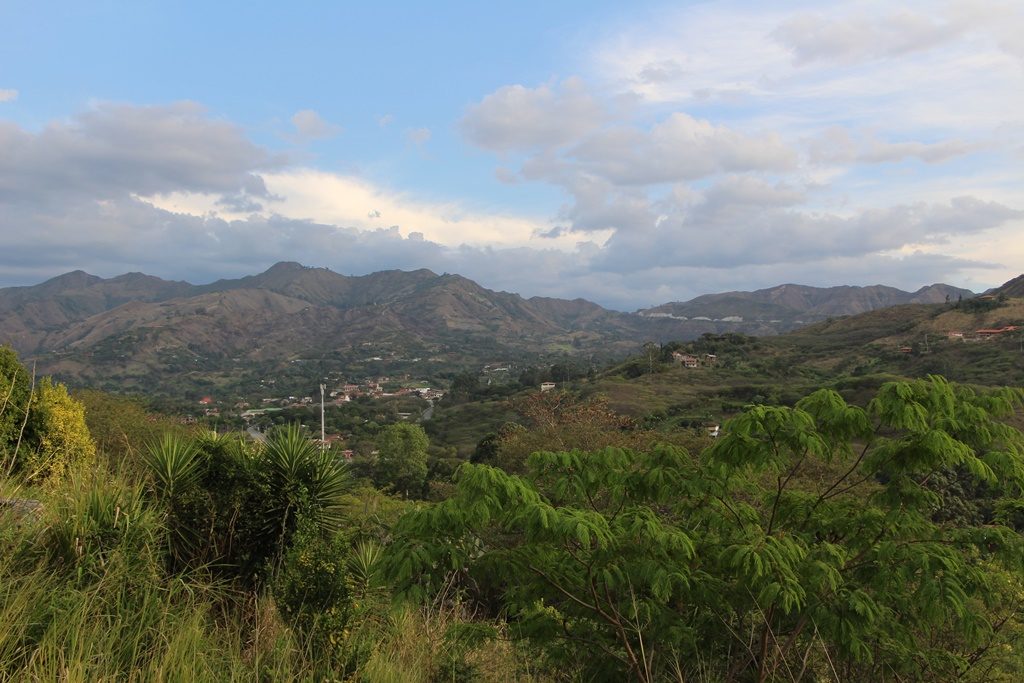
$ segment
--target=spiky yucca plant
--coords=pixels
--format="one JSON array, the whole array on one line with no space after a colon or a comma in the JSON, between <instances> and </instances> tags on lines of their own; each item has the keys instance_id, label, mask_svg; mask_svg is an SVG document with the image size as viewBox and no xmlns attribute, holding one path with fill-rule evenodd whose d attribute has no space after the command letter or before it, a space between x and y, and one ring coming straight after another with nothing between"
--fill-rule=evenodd
<instances>
[{"instance_id":1,"label":"spiky yucca plant","mask_svg":"<svg viewBox=\"0 0 1024 683\"><path fill-rule=\"evenodd\" d=\"M181 499L195 489L203 474L204 464L203 452L199 449L196 442L176 434L164 434L159 441L151 444L142 454L142 458L149 471L156 495L167 510L166 526L168 533L167 538L169 555L176 564L184 564L194 557L201 545L202 531L180 516Z\"/></svg>"},{"instance_id":2,"label":"spiky yucca plant","mask_svg":"<svg viewBox=\"0 0 1024 683\"><path fill-rule=\"evenodd\" d=\"M268 520L280 534L281 546L295 529L297 516L301 515L323 530L338 530L343 522L342 496L350 485L350 477L345 463L329 451L323 450L305 436L296 424L275 431L270 435L263 456L271 491L275 499Z\"/></svg>"},{"instance_id":3,"label":"spiky yucca plant","mask_svg":"<svg viewBox=\"0 0 1024 683\"><path fill-rule=\"evenodd\" d=\"M160 441L153 443L142 453L142 458L152 476L158 495L163 498L173 498L175 494L188 489L198 481L202 473L202 465L201 452L196 443L175 434L164 434Z\"/></svg>"}]
</instances>

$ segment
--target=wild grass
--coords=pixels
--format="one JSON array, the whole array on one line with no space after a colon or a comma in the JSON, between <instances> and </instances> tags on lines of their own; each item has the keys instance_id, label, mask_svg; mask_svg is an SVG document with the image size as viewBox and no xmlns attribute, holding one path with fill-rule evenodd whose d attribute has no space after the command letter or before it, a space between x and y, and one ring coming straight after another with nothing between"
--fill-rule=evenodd
<instances>
[{"instance_id":1,"label":"wild grass","mask_svg":"<svg viewBox=\"0 0 1024 683\"><path fill-rule=\"evenodd\" d=\"M40 514L0 512L0 681L130 681L441 681L452 680L509 681L542 680L522 651L500 637L470 640L458 635L468 626L498 635L501 624L477 620L456 605L394 606L374 567L381 549L370 539L355 543L348 558L338 558L348 573L355 608L344 630L316 640L292 626L269 590L245 591L214 578L201 567L177 574L167 571L165 520L158 510L149 508L140 483L84 472L52 491L26 489L9 480L0 482L2 495L35 498L44 504Z\"/></svg>"}]
</instances>

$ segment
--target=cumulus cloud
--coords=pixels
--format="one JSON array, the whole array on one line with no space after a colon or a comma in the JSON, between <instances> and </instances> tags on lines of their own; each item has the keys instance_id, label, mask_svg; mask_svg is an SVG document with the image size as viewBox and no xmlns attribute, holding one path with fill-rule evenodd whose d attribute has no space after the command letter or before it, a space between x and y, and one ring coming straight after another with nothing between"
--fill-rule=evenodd
<instances>
[{"instance_id":1,"label":"cumulus cloud","mask_svg":"<svg viewBox=\"0 0 1024 683\"><path fill-rule=\"evenodd\" d=\"M140 199L82 203L48 215L31 214L23 207L0 218L5 239L0 278L32 282L77 268L108 276L131 270L199 282L254 273L283 258L353 274L362 274L389 268L422 269L463 274L489 287L533 295L585 297L626 310L724 289L753 288L794 280L817 285L886 283L912 288L982 263L918 250L894 255L892 247L956 230L965 223L973 230L981 231L1015 213L999 205L967 199L944 205L914 205L850 216L794 215L788 203L797 199L789 187L772 185L755 186L738 179L704 195L679 197L679 203L689 208L682 226L668 220L653 224L648 231L619 232L606 246L585 242L569 250L534 246L444 244L416 230L404 235L400 228L358 228L273 215L229 220L215 216L166 211ZM731 223L737 216L722 208L738 197L751 207L738 218L750 218L770 204L773 214L744 229ZM32 230L13 231L10 225L31 225Z\"/></svg>"},{"instance_id":2,"label":"cumulus cloud","mask_svg":"<svg viewBox=\"0 0 1024 683\"><path fill-rule=\"evenodd\" d=\"M601 269L626 272L647 266L701 266L728 269L757 265L778 264L802 265L830 258L874 257L901 250L942 245L955 236L965 236L995 228L1024 217L1024 212L1001 204L972 197L957 197L946 203L916 203L877 209L866 209L845 215L794 208L801 195L789 188L756 184L747 180L722 184L708 190L700 200L681 207L665 202L649 206L651 213L663 211L658 219L617 231L607 244Z\"/></svg>"},{"instance_id":3,"label":"cumulus cloud","mask_svg":"<svg viewBox=\"0 0 1024 683\"><path fill-rule=\"evenodd\" d=\"M25 130L12 123L0 121L0 200L11 202L35 202L46 196L95 200L115 199L134 194L145 196L169 192L200 192L230 195L249 193L264 197L264 188L258 180L258 171L281 167L285 161L248 140L237 125L207 117L203 108L196 103L182 102L170 105L145 107L117 104L101 104L67 121L53 122L37 133Z\"/></svg>"},{"instance_id":4,"label":"cumulus cloud","mask_svg":"<svg viewBox=\"0 0 1024 683\"><path fill-rule=\"evenodd\" d=\"M552 183L562 188L571 200L554 216L564 229L538 231L539 236L563 235L565 228L585 233L633 230L659 220L660 211L649 200L651 186L693 181L733 172L786 172L794 169L798 160L796 152L773 132L749 133L676 111L649 125L609 124L613 105L601 105L580 80L574 79L557 92L545 86L530 90L517 86L503 88L484 98L463 120L463 129L472 142L501 153L516 152L527 154L518 174L504 166L495 170L499 180L510 183L519 179ZM580 119L567 118L573 111Z\"/></svg>"},{"instance_id":5,"label":"cumulus cloud","mask_svg":"<svg viewBox=\"0 0 1024 683\"><path fill-rule=\"evenodd\" d=\"M526 197L531 183L547 185L562 199L532 213L388 188L366 178L303 167L248 140L241 128L189 102L149 107L105 103L36 131L0 120L0 284L25 284L78 267L107 276L134 269L198 282L255 272L283 258L357 274L391 267L461 273L489 287L537 295L591 298L607 305L630 309L727 289L757 288L794 280L816 285L885 283L910 288L958 275L1013 272L1024 259L1018 158L1006 161L1021 145L1022 71L995 41L992 26L945 34L949 13L930 19L902 44L888 38L872 53L852 38L829 54L799 30L802 15L771 4L737 10L735 5L697 4L682 11L687 21L629 28L613 47L601 46L591 75L532 86L508 85L485 95L465 111L457 126L469 143L496 154L495 190ZM310 109L292 117L299 143L339 132ZM819 4L815 12L826 32L850 13L843 5ZM429 128L403 130L406 142L419 148L431 140ZM876 20L911 21L897 11ZM914 159L929 165L891 165Z\"/></svg>"},{"instance_id":6,"label":"cumulus cloud","mask_svg":"<svg viewBox=\"0 0 1024 683\"><path fill-rule=\"evenodd\" d=\"M12 102L17 99L19 94L18 90L14 89L0 89L0 103L8 102Z\"/></svg>"},{"instance_id":7,"label":"cumulus cloud","mask_svg":"<svg viewBox=\"0 0 1024 683\"><path fill-rule=\"evenodd\" d=\"M524 149L558 146L578 139L600 126L606 118L605 108L586 88L579 78L570 78L559 84L529 88L518 84L505 86L488 95L467 110L460 124L463 134L478 147L495 151L516 151Z\"/></svg>"},{"instance_id":8,"label":"cumulus cloud","mask_svg":"<svg viewBox=\"0 0 1024 683\"><path fill-rule=\"evenodd\" d=\"M589 79L607 88L625 88L650 103L664 106L719 105L734 107L730 120L755 120L778 131L804 135L816 128L838 125L869 127L880 122L907 137L911 130L966 134L1005 122L1008 112L1024 107L1024 49L1017 38L1024 30L1024 8L998 0L954 0L942 3L913 0L896 5L876 0L854 3L827 0L813 3L813 12L782 4L702 3L661 11L655 20L626 25L593 48ZM686 77L660 78L659 65L678 65L668 73L683 73Z\"/></svg>"},{"instance_id":9,"label":"cumulus cloud","mask_svg":"<svg viewBox=\"0 0 1024 683\"><path fill-rule=\"evenodd\" d=\"M573 230L584 232L625 230L657 220L659 213L649 202L649 186L692 181L731 172L757 171L782 172L794 169L798 155L773 132L747 133L676 111L651 125L601 125L613 108L597 105L595 97L587 92L583 83L575 79L570 86L572 102L594 103L585 107L563 106L559 94L545 87L528 91L517 85L511 95L506 87L485 98L462 122L471 140L496 151L528 153L518 174L503 166L495 171L500 181L509 182L522 179L552 183L564 189L572 200L558 211L556 219L568 222ZM553 115L559 108L584 110L582 124ZM490 126L490 136L479 136L481 118L502 124ZM541 230L539 236L563 235L563 230ZM533 108L533 113L524 115L522 110Z\"/></svg>"},{"instance_id":10,"label":"cumulus cloud","mask_svg":"<svg viewBox=\"0 0 1024 683\"><path fill-rule=\"evenodd\" d=\"M606 178L619 185L642 185L696 179L722 172L752 170L788 170L794 167L796 159L794 152L786 146L776 134L749 135L693 117L681 112L677 112L648 130L621 127L597 132L569 151L568 157L579 161L584 170Z\"/></svg>"},{"instance_id":11,"label":"cumulus cloud","mask_svg":"<svg viewBox=\"0 0 1024 683\"><path fill-rule=\"evenodd\" d=\"M865 272L898 273L907 262L937 272L981 272L999 262L1003 273L1012 273L1022 248L1013 237L1024 224L1024 198L1019 189L1020 111L1024 111L1024 69L1012 57L1023 56L1011 26L1024 30L1024 10L995 2L906 3L899 7L871 0L852 6L839 2L814 3L814 13L775 4L700 3L657 13L653 19L619 27L593 49L585 79L533 88L514 84L497 89L468 110L460 126L468 141L499 154L498 179L551 184L564 192L565 201L554 216L557 227L536 231L539 238L562 236L565 231L592 234L597 250L586 259L589 269L637 282L645 270L657 270L668 282L707 268L727 280L754 270L766 277L775 269L815 270L817 263L865 263ZM903 165L918 160L929 168Z\"/></svg>"},{"instance_id":12,"label":"cumulus cloud","mask_svg":"<svg viewBox=\"0 0 1024 683\"><path fill-rule=\"evenodd\" d=\"M336 136L342 131L341 127L326 121L314 110L306 109L297 112L292 116L291 121L296 130L294 137L298 142L304 142L321 139L326 139Z\"/></svg>"}]
</instances>

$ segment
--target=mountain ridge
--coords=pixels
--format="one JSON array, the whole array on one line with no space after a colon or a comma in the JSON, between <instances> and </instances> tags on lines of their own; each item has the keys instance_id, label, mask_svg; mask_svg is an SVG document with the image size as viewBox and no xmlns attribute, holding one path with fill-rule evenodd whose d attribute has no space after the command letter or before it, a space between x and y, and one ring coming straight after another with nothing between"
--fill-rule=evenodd
<instances>
[{"instance_id":1,"label":"mountain ridge","mask_svg":"<svg viewBox=\"0 0 1024 683\"><path fill-rule=\"evenodd\" d=\"M898 303L935 301L974 293L944 285L928 285L912 293L884 286L819 288L791 284L750 292L712 294L635 313L615 312L583 298L571 300L492 291L461 275L396 270L351 276L283 261L258 274L197 285L130 272L107 280L76 270L32 287L0 289L0 341L39 362L41 372L58 372L71 380L150 381L202 371L229 374L250 365L273 373L298 358L332 359L343 366L383 354L394 361L427 358L434 368L487 359L557 357L568 354L594 358L626 353L642 342L693 339L705 333L739 332L756 335L773 335L812 321Z\"/></svg>"},{"instance_id":2,"label":"mountain ridge","mask_svg":"<svg viewBox=\"0 0 1024 683\"><path fill-rule=\"evenodd\" d=\"M648 317L672 317L680 319L722 319L737 318L741 320L769 321L789 328L835 316L850 315L907 303L942 303L948 299L969 298L976 296L973 292L941 283L923 286L914 293L883 285L861 286L845 285L823 288L786 283L775 287L751 291L736 291L703 295L684 302L671 302L637 312Z\"/></svg>"}]
</instances>

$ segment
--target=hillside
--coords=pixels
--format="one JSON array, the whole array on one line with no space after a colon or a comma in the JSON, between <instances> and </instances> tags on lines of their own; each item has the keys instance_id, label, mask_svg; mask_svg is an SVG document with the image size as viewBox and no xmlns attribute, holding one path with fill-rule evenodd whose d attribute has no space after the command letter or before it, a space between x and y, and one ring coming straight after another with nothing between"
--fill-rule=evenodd
<instances>
[{"instance_id":1,"label":"hillside","mask_svg":"<svg viewBox=\"0 0 1024 683\"><path fill-rule=\"evenodd\" d=\"M787 331L808 323L823 320L829 317L851 315L903 304L922 303L940 303L974 297L974 292L942 284L935 284L910 292L879 285L866 287L844 286L821 288L790 284L784 284L776 287L749 292L730 292L700 296L689 301L669 303L639 312L644 316L691 320L710 319L754 326L765 326L775 331Z\"/></svg>"},{"instance_id":2,"label":"hillside","mask_svg":"<svg viewBox=\"0 0 1024 683\"><path fill-rule=\"evenodd\" d=\"M1001 286L987 293L996 296L1002 295L1008 297L1024 297L1024 274L1023 274L1005 283Z\"/></svg>"},{"instance_id":3,"label":"hillside","mask_svg":"<svg viewBox=\"0 0 1024 683\"><path fill-rule=\"evenodd\" d=\"M37 361L39 370L78 384L99 384L109 389L140 389L171 394L211 387L247 392L272 378L307 387L329 373L341 376L408 374L434 378L488 363L549 364L571 356L592 364L626 356L647 341L691 340L706 334L770 335L815 318L873 309L908 300L933 301L971 293L939 284L911 293L884 287L819 289L788 284L768 290L711 295L634 314L612 311L583 299L530 298L489 290L462 276L421 270L379 272L363 276L345 276L328 270L282 261L260 274L198 286L135 273L104 279L77 270L32 287L0 289L0 343L9 343L24 357Z\"/></svg>"},{"instance_id":4,"label":"hillside","mask_svg":"<svg viewBox=\"0 0 1024 683\"><path fill-rule=\"evenodd\" d=\"M907 304L819 322L785 334L760 338L731 334L710 336L664 347L652 374L647 357L637 357L581 387L585 394L606 394L614 408L636 417L650 416L670 422L720 421L752 402L789 403L817 387L828 386L838 389L848 400L860 400L881 383L895 377L920 377L937 373L955 381L988 386L1024 386L1024 297L1009 297L1004 301L954 301L948 304ZM672 362L671 351L676 350L703 358L708 353L716 355L713 365L702 360L697 368L686 368ZM978 330L1003 330L1012 329L996 334L979 334Z\"/></svg>"},{"instance_id":5,"label":"hillside","mask_svg":"<svg viewBox=\"0 0 1024 683\"><path fill-rule=\"evenodd\" d=\"M490 291L461 276L420 271L385 271L355 278L294 263L279 263L261 274L199 286L133 274L106 280L77 271L35 286L0 290L0 340L37 362L40 372L54 373L72 383L99 384L111 389L149 388L161 393L215 386L250 386L285 375L307 384L328 371L359 374L412 373L429 376L490 362L535 360L568 353L607 358L625 354L662 324L652 324L634 315L610 311L590 302L537 298L527 300L515 294ZM679 330L664 329L659 334L678 337ZM317 364L307 371L300 367L313 358Z\"/></svg>"}]
</instances>

